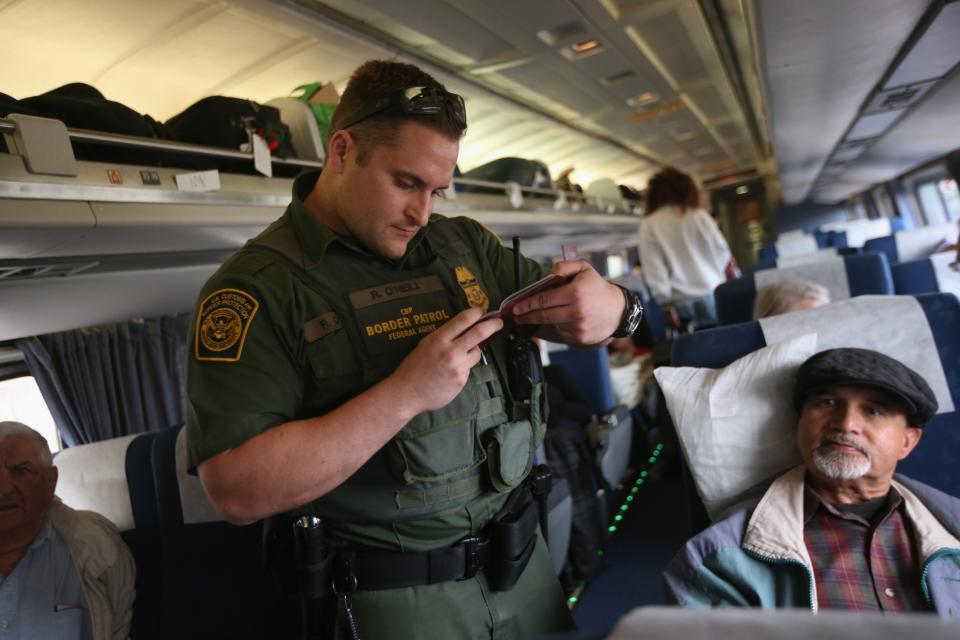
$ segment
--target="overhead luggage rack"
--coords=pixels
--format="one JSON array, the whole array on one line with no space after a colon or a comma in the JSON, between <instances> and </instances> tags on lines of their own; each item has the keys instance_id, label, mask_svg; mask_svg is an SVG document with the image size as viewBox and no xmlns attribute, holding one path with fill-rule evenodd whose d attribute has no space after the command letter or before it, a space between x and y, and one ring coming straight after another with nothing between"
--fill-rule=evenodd
<instances>
[{"instance_id":1,"label":"overhead luggage rack","mask_svg":"<svg viewBox=\"0 0 960 640\"><path fill-rule=\"evenodd\" d=\"M218 170L210 190L183 190L177 178L202 173L194 168L150 165L161 151L165 164L187 157L210 159L212 168L222 160L235 167L238 160L254 163L253 153L172 141L66 128L61 121L15 115L0 121L11 151L0 155L0 227L6 236L0 244L0 261L95 256L104 260L91 271L104 269L111 255L185 253L200 257L204 251L222 252L237 248L279 216L290 200L290 176L269 178L259 175ZM557 257L561 244L576 244L584 254L631 245L640 221L635 206L626 200L610 201L577 193L506 183L456 178L444 199L436 200L435 211L447 215L462 215L476 219L504 238L521 236L525 253L534 257ZM71 143L94 143L144 151L145 164L117 164L74 159ZM271 157L272 165L298 171L323 168L321 161ZM484 193L459 190L482 188Z\"/></svg>"}]
</instances>

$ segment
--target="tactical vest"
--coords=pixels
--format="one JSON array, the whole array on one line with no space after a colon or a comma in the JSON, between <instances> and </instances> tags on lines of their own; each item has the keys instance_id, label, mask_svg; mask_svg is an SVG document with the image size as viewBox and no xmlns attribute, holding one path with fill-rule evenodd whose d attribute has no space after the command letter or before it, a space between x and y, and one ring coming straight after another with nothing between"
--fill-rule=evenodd
<instances>
[{"instance_id":1,"label":"tactical vest","mask_svg":"<svg viewBox=\"0 0 960 640\"><path fill-rule=\"evenodd\" d=\"M494 491L504 496L526 479L545 429L541 413L542 384L534 384L529 398L514 398L507 387L506 337L500 334L485 347L486 361L475 365L463 390L445 407L417 415L350 478L314 503L315 515L339 523L390 523L400 520L425 518L442 511L461 508L485 492ZM400 271L387 268L360 255L325 261L307 270L292 225L282 218L249 243L248 250L268 251L283 256L300 279L325 300L331 311L306 324L321 322L323 329L305 327L306 351L321 385L325 375L340 377L354 372L359 382L340 397L354 397L392 373L420 339L470 305L499 304L502 294L453 224L433 224L426 239L435 259L424 267ZM325 334L311 342L312 334Z\"/></svg>"}]
</instances>

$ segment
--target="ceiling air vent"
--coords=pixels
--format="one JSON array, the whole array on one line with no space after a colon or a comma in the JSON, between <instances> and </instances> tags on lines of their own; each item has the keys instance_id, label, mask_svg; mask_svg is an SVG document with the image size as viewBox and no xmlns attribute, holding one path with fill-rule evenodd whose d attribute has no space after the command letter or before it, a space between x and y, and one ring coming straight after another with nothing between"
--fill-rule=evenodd
<instances>
[{"instance_id":1,"label":"ceiling air vent","mask_svg":"<svg viewBox=\"0 0 960 640\"><path fill-rule=\"evenodd\" d=\"M938 81L934 80L926 82L903 86L893 89L879 91L874 95L865 109L865 113L902 109L912 106L922 98Z\"/></svg>"},{"instance_id":2,"label":"ceiling air vent","mask_svg":"<svg viewBox=\"0 0 960 640\"><path fill-rule=\"evenodd\" d=\"M14 280L71 276L87 270L98 265L98 261L86 262L42 264L0 265L0 280Z\"/></svg>"},{"instance_id":3,"label":"ceiling air vent","mask_svg":"<svg viewBox=\"0 0 960 640\"><path fill-rule=\"evenodd\" d=\"M636 76L636 72L632 70L624 70L601 79L601 84L608 86L632 78Z\"/></svg>"}]
</instances>

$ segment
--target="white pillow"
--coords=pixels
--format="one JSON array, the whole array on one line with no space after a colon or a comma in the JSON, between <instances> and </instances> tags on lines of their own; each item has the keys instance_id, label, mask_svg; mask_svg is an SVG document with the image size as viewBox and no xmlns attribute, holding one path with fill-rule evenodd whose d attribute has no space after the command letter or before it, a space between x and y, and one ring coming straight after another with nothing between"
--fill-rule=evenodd
<instances>
[{"instance_id":1,"label":"white pillow","mask_svg":"<svg viewBox=\"0 0 960 640\"><path fill-rule=\"evenodd\" d=\"M797 368L816 352L817 334L807 334L768 346L743 357L720 370L685 367L660 367L654 373L665 397L668 410L675 424L680 443L698 492L712 521L727 507L735 503L757 485L773 478L781 472L802 462L796 447L796 430L797 416L791 400Z\"/></svg>"}]
</instances>

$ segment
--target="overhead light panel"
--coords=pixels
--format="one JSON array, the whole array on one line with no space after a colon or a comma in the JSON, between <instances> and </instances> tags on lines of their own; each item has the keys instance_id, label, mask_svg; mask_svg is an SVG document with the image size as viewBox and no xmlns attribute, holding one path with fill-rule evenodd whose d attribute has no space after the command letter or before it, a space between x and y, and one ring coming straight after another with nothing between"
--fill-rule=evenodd
<instances>
[{"instance_id":1,"label":"overhead light panel","mask_svg":"<svg viewBox=\"0 0 960 640\"><path fill-rule=\"evenodd\" d=\"M651 91L647 91L627 99L626 102L629 107L633 109L639 109L647 105L651 104L660 100L660 96L658 93Z\"/></svg>"},{"instance_id":2,"label":"overhead light panel","mask_svg":"<svg viewBox=\"0 0 960 640\"><path fill-rule=\"evenodd\" d=\"M592 39L587 40L571 44L571 48L575 53L580 54L593 50L601 46L598 40Z\"/></svg>"},{"instance_id":3,"label":"overhead light panel","mask_svg":"<svg viewBox=\"0 0 960 640\"><path fill-rule=\"evenodd\" d=\"M603 45L596 39L589 39L573 43L560 50L561 55L570 60L577 60L601 53L604 49Z\"/></svg>"},{"instance_id":4,"label":"overhead light panel","mask_svg":"<svg viewBox=\"0 0 960 640\"><path fill-rule=\"evenodd\" d=\"M691 130L685 130L683 131L675 131L670 134L675 141L682 142L688 141L694 139L699 135L697 133Z\"/></svg>"},{"instance_id":5,"label":"overhead light panel","mask_svg":"<svg viewBox=\"0 0 960 640\"><path fill-rule=\"evenodd\" d=\"M884 88L891 88L943 77L960 62L960 6L959 2L951 2L944 5L935 19L898 65L896 69L884 84Z\"/></svg>"},{"instance_id":6,"label":"overhead light panel","mask_svg":"<svg viewBox=\"0 0 960 640\"><path fill-rule=\"evenodd\" d=\"M748 194L750 190L748 186L744 185L737 187L736 192L739 195L743 195Z\"/></svg>"},{"instance_id":7,"label":"overhead light panel","mask_svg":"<svg viewBox=\"0 0 960 640\"><path fill-rule=\"evenodd\" d=\"M537 37L549 47L554 47L577 36L585 33L584 25L576 21L571 21L557 26L551 29L545 29L537 32Z\"/></svg>"},{"instance_id":8,"label":"overhead light panel","mask_svg":"<svg viewBox=\"0 0 960 640\"><path fill-rule=\"evenodd\" d=\"M876 137L884 134L903 114L903 110L891 110L867 115L863 115L859 118L846 136L847 141L861 140Z\"/></svg>"}]
</instances>

